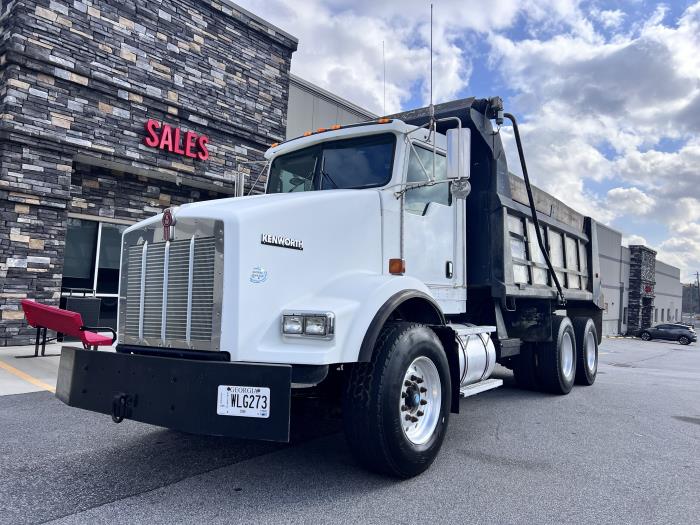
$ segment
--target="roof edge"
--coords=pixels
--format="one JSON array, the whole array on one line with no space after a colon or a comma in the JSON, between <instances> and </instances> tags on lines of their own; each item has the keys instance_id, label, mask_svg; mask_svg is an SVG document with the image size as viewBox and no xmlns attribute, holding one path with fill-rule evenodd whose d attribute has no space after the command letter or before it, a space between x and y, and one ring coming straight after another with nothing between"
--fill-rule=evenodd
<instances>
[{"instance_id":1,"label":"roof edge","mask_svg":"<svg viewBox=\"0 0 700 525\"><path fill-rule=\"evenodd\" d=\"M217 2L229 8L239 12L252 20L265 27L273 33L269 36L281 35L293 43L292 47L295 51L298 45L299 39L282 29L239 5L231 0L217 0Z\"/></svg>"}]
</instances>

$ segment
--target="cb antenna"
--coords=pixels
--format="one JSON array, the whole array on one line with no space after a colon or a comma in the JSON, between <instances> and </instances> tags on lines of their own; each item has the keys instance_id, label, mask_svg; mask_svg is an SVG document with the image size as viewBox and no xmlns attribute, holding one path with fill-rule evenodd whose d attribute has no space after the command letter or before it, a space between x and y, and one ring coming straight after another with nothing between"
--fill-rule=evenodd
<instances>
[{"instance_id":1,"label":"cb antenna","mask_svg":"<svg viewBox=\"0 0 700 525\"><path fill-rule=\"evenodd\" d=\"M430 112L431 124L434 124L434 116L433 93L433 5L431 2L430 9Z\"/></svg>"},{"instance_id":2,"label":"cb antenna","mask_svg":"<svg viewBox=\"0 0 700 525\"><path fill-rule=\"evenodd\" d=\"M386 115L386 72L385 49L384 39L382 42L382 48L383 70L383 114Z\"/></svg>"}]
</instances>

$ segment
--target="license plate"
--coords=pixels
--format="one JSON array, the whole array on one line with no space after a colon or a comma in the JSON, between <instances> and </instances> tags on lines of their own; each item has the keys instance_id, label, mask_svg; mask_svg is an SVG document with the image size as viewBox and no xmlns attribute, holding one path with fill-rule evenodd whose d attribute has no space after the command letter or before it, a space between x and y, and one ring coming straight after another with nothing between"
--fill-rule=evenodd
<instances>
[{"instance_id":1,"label":"license plate","mask_svg":"<svg viewBox=\"0 0 700 525\"><path fill-rule=\"evenodd\" d=\"M268 418L270 413L270 389L263 387L237 386L226 385L218 385L217 412L218 415L261 418Z\"/></svg>"}]
</instances>

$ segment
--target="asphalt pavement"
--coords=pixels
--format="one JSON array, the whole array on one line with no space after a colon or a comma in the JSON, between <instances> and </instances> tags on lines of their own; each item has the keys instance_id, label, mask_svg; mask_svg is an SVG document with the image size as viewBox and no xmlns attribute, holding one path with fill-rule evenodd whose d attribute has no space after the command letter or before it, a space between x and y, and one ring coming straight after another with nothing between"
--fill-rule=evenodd
<instances>
[{"instance_id":1,"label":"asphalt pavement","mask_svg":"<svg viewBox=\"0 0 700 525\"><path fill-rule=\"evenodd\" d=\"M293 423L293 442L285 445L189 435L129 421L114 425L109 417L67 407L45 390L0 396L0 523L359 523L685 523L697 520L700 504L700 346L628 339L606 339L602 345L599 375L594 387L576 387L569 396L554 396L515 389L508 371L499 370L507 385L461 402L461 414L452 416L443 449L431 469L415 479L400 482L362 471L351 459L336 417L309 400L298 406Z\"/></svg>"}]
</instances>

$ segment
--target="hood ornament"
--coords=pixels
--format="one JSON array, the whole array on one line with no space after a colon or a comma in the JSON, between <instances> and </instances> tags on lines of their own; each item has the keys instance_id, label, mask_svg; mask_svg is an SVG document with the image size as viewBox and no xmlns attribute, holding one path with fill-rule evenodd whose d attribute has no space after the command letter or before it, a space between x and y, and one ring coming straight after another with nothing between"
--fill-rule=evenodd
<instances>
[{"instance_id":1,"label":"hood ornament","mask_svg":"<svg viewBox=\"0 0 700 525\"><path fill-rule=\"evenodd\" d=\"M168 241L172 240L174 233L174 228L173 228L176 223L176 221L171 208L164 209L162 220L163 230L163 240L167 242Z\"/></svg>"}]
</instances>

